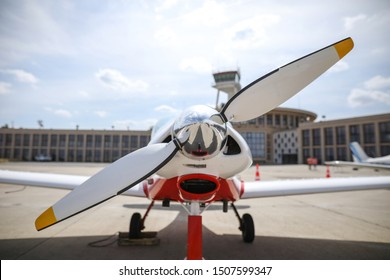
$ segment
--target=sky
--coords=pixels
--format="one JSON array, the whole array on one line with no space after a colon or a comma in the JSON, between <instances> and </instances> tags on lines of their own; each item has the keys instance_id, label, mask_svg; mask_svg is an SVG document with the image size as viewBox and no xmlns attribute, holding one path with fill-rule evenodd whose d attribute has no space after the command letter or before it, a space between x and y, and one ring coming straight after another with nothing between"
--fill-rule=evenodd
<instances>
[{"instance_id":1,"label":"sky","mask_svg":"<svg viewBox=\"0 0 390 280\"><path fill-rule=\"evenodd\" d=\"M184 1L172 0L110 0L105 1L49 0L0 0L0 126L32 128L44 127L58 129L148 129L161 118L172 117L192 105L204 104L214 106L217 92L212 86L212 72L240 69L242 87L273 70L305 55L348 37L353 37L356 46L345 58L282 106L311 111L318 115L318 121L386 113L390 113L390 2L386 0L331 0L327 1L205 0Z\"/></svg>"}]
</instances>

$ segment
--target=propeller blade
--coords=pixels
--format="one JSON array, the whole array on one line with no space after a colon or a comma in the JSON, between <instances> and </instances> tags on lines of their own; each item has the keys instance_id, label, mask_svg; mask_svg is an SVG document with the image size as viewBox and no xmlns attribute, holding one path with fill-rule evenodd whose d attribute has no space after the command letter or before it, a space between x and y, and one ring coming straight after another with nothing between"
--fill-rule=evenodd
<instances>
[{"instance_id":1,"label":"propeller blade","mask_svg":"<svg viewBox=\"0 0 390 280\"><path fill-rule=\"evenodd\" d=\"M96 174L80 185L44 212L36 219L35 224L37 230L41 230L99 204L131 188L159 170L170 161L181 147L180 141L176 139L167 144L166 143L152 144L127 155L111 164Z\"/></svg>"},{"instance_id":2,"label":"propeller blade","mask_svg":"<svg viewBox=\"0 0 390 280\"><path fill-rule=\"evenodd\" d=\"M347 54L352 49L354 44L352 38L347 38L343 40L317 51L305 56L275 70L256 80L241 90L230 99L222 109L221 114L226 121L238 122L245 121L255 118L264 114L286 101L305 87L327 70Z\"/></svg>"}]
</instances>

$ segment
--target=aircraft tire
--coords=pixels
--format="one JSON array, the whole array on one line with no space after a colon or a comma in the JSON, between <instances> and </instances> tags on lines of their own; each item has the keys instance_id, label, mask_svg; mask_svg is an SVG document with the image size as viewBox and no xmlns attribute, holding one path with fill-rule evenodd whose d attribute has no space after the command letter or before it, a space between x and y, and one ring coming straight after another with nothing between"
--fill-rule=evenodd
<instances>
[{"instance_id":1,"label":"aircraft tire","mask_svg":"<svg viewBox=\"0 0 390 280\"><path fill-rule=\"evenodd\" d=\"M142 225L141 214L137 212L133 214L130 221L129 234L129 238L132 239L136 239L140 238L141 234Z\"/></svg>"},{"instance_id":2,"label":"aircraft tire","mask_svg":"<svg viewBox=\"0 0 390 280\"><path fill-rule=\"evenodd\" d=\"M252 217L250 214L244 214L242 218L242 233L243 241L246 243L252 243L254 240L255 235L253 218Z\"/></svg>"}]
</instances>

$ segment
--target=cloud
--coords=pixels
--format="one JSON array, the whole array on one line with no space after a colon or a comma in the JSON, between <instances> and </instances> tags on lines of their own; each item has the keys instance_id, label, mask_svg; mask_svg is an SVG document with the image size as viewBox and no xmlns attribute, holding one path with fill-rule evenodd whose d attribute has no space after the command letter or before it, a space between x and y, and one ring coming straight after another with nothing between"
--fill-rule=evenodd
<instances>
[{"instance_id":1,"label":"cloud","mask_svg":"<svg viewBox=\"0 0 390 280\"><path fill-rule=\"evenodd\" d=\"M359 15L352 17L346 17L342 20L344 20L344 28L346 31L350 31L350 30L354 29L354 28L358 22L363 20L367 19L367 16L364 14L359 14Z\"/></svg>"},{"instance_id":2,"label":"cloud","mask_svg":"<svg viewBox=\"0 0 390 280\"><path fill-rule=\"evenodd\" d=\"M45 109L45 110L55 115L63 118L68 118L66 119L72 118L73 114L69 111L64 109L55 109L48 107L46 108Z\"/></svg>"},{"instance_id":3,"label":"cloud","mask_svg":"<svg viewBox=\"0 0 390 280\"><path fill-rule=\"evenodd\" d=\"M115 129L119 129L128 130L126 129L133 130L143 130L148 129L152 127L156 124L157 120L158 119L150 118L152 119L138 120L129 119L127 120L117 120L113 122L113 127L114 125Z\"/></svg>"},{"instance_id":4,"label":"cloud","mask_svg":"<svg viewBox=\"0 0 390 280\"><path fill-rule=\"evenodd\" d=\"M54 110L54 112L53 113L58 116L61 117L66 118L70 118L72 117L72 113L67 110L61 109L57 109L59 110Z\"/></svg>"},{"instance_id":5,"label":"cloud","mask_svg":"<svg viewBox=\"0 0 390 280\"><path fill-rule=\"evenodd\" d=\"M353 89L348 97L348 103L350 107L360 107L367 106L375 104L385 104L390 105L390 77L376 76L364 82L364 89L358 88Z\"/></svg>"},{"instance_id":6,"label":"cloud","mask_svg":"<svg viewBox=\"0 0 390 280\"><path fill-rule=\"evenodd\" d=\"M247 19L238 22L231 27L227 31L227 35L232 46L236 48L243 49L248 49L257 48L262 45L266 42L268 38L269 30L275 25L280 22L281 18L279 15L271 14L263 14Z\"/></svg>"},{"instance_id":7,"label":"cloud","mask_svg":"<svg viewBox=\"0 0 390 280\"><path fill-rule=\"evenodd\" d=\"M141 80L134 80L130 79L125 76L120 72L118 70L105 68L107 69L102 69L98 71L95 75L105 86L114 90L119 91L127 92L131 91L132 92L143 91L143 92L147 90L149 86L147 83Z\"/></svg>"},{"instance_id":8,"label":"cloud","mask_svg":"<svg viewBox=\"0 0 390 280\"><path fill-rule=\"evenodd\" d=\"M224 23L228 20L228 16L227 16L225 11L226 9L224 4L220 4L223 2L209 1L205 1L201 7L195 9L188 13L183 15L182 19L183 18L185 22L198 26L201 25L210 26L208 27L218 26Z\"/></svg>"},{"instance_id":9,"label":"cloud","mask_svg":"<svg viewBox=\"0 0 390 280\"><path fill-rule=\"evenodd\" d=\"M33 74L23 70L17 69L3 69L5 70L0 70L0 72L11 75L12 76L19 82L28 84L33 85L37 84L38 82L38 80Z\"/></svg>"},{"instance_id":10,"label":"cloud","mask_svg":"<svg viewBox=\"0 0 390 280\"><path fill-rule=\"evenodd\" d=\"M109 114L105 111L100 111L102 110L98 111L95 111L94 114L101 118L104 118Z\"/></svg>"},{"instance_id":11,"label":"cloud","mask_svg":"<svg viewBox=\"0 0 390 280\"><path fill-rule=\"evenodd\" d=\"M163 46L176 46L179 44L179 40L178 37L174 31L169 27L166 26L159 29L155 32L154 37L157 41L157 42Z\"/></svg>"},{"instance_id":12,"label":"cloud","mask_svg":"<svg viewBox=\"0 0 390 280\"><path fill-rule=\"evenodd\" d=\"M1 82L0 80L0 95L5 95L9 93L11 89L11 84L5 82Z\"/></svg>"},{"instance_id":13,"label":"cloud","mask_svg":"<svg viewBox=\"0 0 390 280\"><path fill-rule=\"evenodd\" d=\"M212 67L208 60L206 58L202 57L192 57L188 58L182 59L179 66L180 70L184 71L193 72L201 74L210 73L212 72Z\"/></svg>"},{"instance_id":14,"label":"cloud","mask_svg":"<svg viewBox=\"0 0 390 280\"><path fill-rule=\"evenodd\" d=\"M161 105L157 107L154 110L158 112L173 114L176 114L181 111L179 110L178 110L170 106L166 105Z\"/></svg>"},{"instance_id":15,"label":"cloud","mask_svg":"<svg viewBox=\"0 0 390 280\"><path fill-rule=\"evenodd\" d=\"M348 104L352 107L361 107L375 104L376 103L384 103L388 105L390 105L390 93L388 92L376 91L372 90L358 89L353 89L348 97Z\"/></svg>"},{"instance_id":16,"label":"cloud","mask_svg":"<svg viewBox=\"0 0 390 280\"><path fill-rule=\"evenodd\" d=\"M364 85L367 89L379 89L390 88L390 77L385 77L378 75L365 82Z\"/></svg>"}]
</instances>

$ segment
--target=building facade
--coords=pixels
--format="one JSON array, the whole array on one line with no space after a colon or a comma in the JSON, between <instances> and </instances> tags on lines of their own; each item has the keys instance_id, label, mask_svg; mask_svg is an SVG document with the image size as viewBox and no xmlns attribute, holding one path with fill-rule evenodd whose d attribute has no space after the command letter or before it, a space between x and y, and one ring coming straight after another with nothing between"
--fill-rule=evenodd
<instances>
[{"instance_id":1,"label":"building facade","mask_svg":"<svg viewBox=\"0 0 390 280\"><path fill-rule=\"evenodd\" d=\"M309 111L287 108L277 108L260 117L246 122L234 123L234 127L243 137L248 142L255 163L283 164L306 163L307 158L317 158L319 165L325 161L340 160L352 161L352 157L349 147L349 143L355 141L360 143L369 156L376 157L390 154L390 114L384 114L328 121L313 122L317 115ZM39 158L49 158L53 161L80 162L112 162L127 154L147 145L151 136L151 131L91 130L30 129L1 128L0 133L0 158L9 160L22 161L30 161Z\"/></svg>"},{"instance_id":2,"label":"building facade","mask_svg":"<svg viewBox=\"0 0 390 280\"><path fill-rule=\"evenodd\" d=\"M349 147L349 143L356 141L363 147L368 156L375 157L385 156L390 154L390 114L381 114L377 115L365 116L360 117L307 123L303 123L298 127L297 132L300 151L298 161L300 163L305 163L306 159L310 157L317 158L319 164L329 161L335 160L352 161L352 155Z\"/></svg>"},{"instance_id":3,"label":"building facade","mask_svg":"<svg viewBox=\"0 0 390 280\"><path fill-rule=\"evenodd\" d=\"M28 161L40 158L55 161L78 162L112 162L129 153L147 145L150 140L151 131L88 130L69 130L47 129L18 129L2 128L0 131L0 158L12 160Z\"/></svg>"},{"instance_id":4,"label":"building facade","mask_svg":"<svg viewBox=\"0 0 390 280\"><path fill-rule=\"evenodd\" d=\"M284 151L285 142L282 147L274 138L274 134L288 131L292 131L298 128L303 123L310 123L314 121L317 116L315 113L308 111L295 109L278 107L258 118L249 121L238 123L233 123L234 128L240 133L247 142L251 150L254 162L259 163L284 163L279 160L276 160L276 154L283 154L286 162L289 157L289 163L297 163L298 156L297 149ZM291 143L288 145L298 147L297 139L294 138L295 143ZM288 152L290 156L286 156Z\"/></svg>"}]
</instances>

